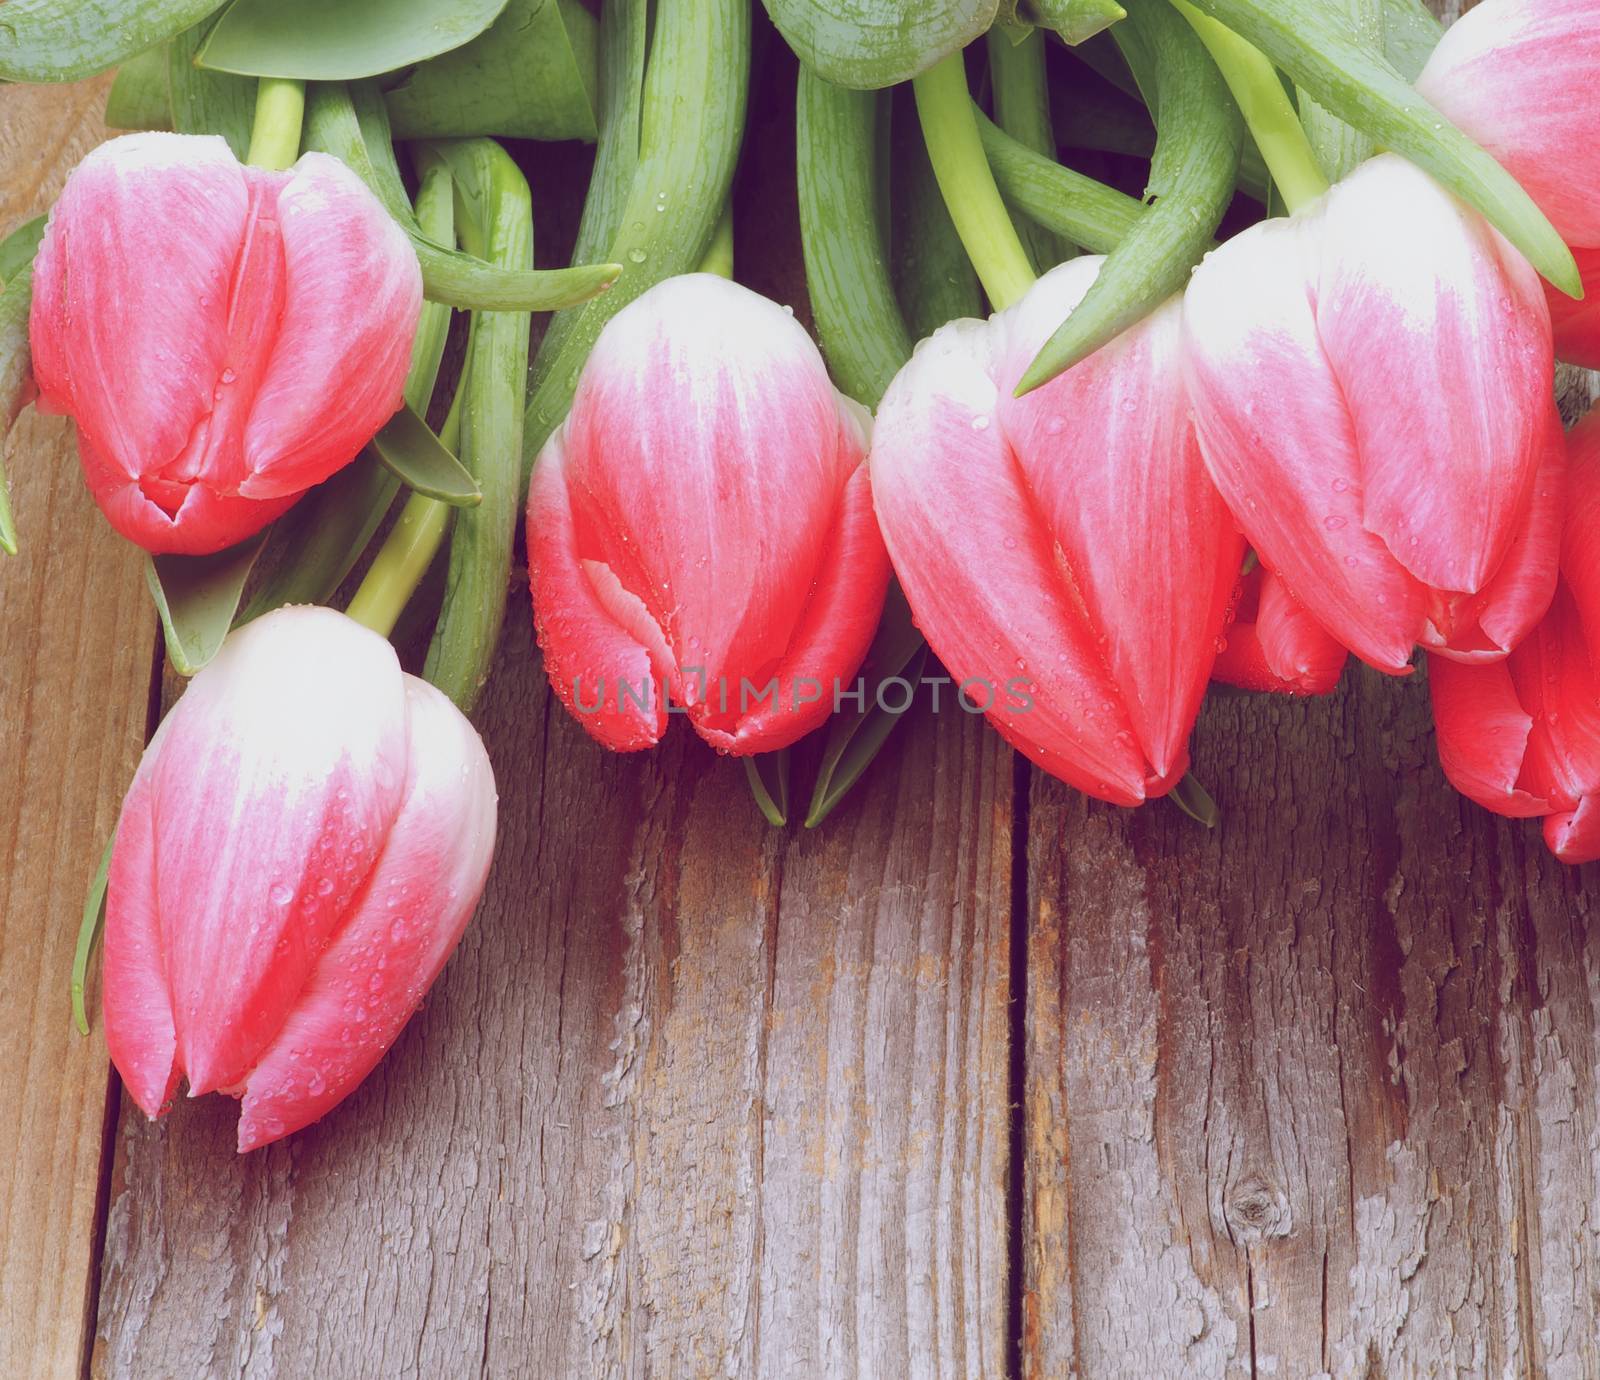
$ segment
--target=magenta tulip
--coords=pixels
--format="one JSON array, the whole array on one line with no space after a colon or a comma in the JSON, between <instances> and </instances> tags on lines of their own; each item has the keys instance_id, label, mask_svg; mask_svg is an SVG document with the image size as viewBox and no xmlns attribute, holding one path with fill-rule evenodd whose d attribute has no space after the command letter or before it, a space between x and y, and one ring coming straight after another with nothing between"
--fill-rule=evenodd
<instances>
[{"instance_id":1,"label":"magenta tulip","mask_svg":"<svg viewBox=\"0 0 1600 1380\"><path fill-rule=\"evenodd\" d=\"M1382 671L1404 673L1414 645L1469 658L1502 657L1539 620L1553 593L1559 534L1559 484L1550 477L1553 366L1548 309L1534 271L1488 224L1406 161L1388 154L1366 163L1301 215L1259 223L1212 253L1194 274L1184 304L1185 367L1206 465L1253 547L1295 600L1349 650Z\"/></svg>"},{"instance_id":2,"label":"magenta tulip","mask_svg":"<svg viewBox=\"0 0 1600 1380\"><path fill-rule=\"evenodd\" d=\"M1568 504L1561 556L1561 581L1548 615L1505 661L1487 665L1468 665L1430 657L1429 676L1441 763L1450 782L1465 795L1494 812L1513 817L1545 817L1545 839L1556 856L1572 864L1600 859L1600 416L1595 414L1572 433Z\"/></svg>"},{"instance_id":3,"label":"magenta tulip","mask_svg":"<svg viewBox=\"0 0 1600 1380\"><path fill-rule=\"evenodd\" d=\"M1212 672L1213 680L1247 690L1304 696L1330 693L1336 687L1348 657L1346 649L1331 637L1289 594L1281 581L1259 564L1243 579L1239 599Z\"/></svg>"},{"instance_id":4,"label":"magenta tulip","mask_svg":"<svg viewBox=\"0 0 1600 1380\"><path fill-rule=\"evenodd\" d=\"M653 746L666 729L669 702L717 749L741 755L784 747L819 725L847 693L874 634L888 585L888 562L872 511L865 464L867 414L832 388L817 348L780 306L722 278L699 274L666 280L620 311L602 332L580 378L571 413L538 458L529 495L527 532L533 608L547 673L561 701L601 744L623 751Z\"/></svg>"},{"instance_id":5,"label":"magenta tulip","mask_svg":"<svg viewBox=\"0 0 1600 1380\"><path fill-rule=\"evenodd\" d=\"M491 765L475 730L440 691L403 671L386 640L332 610L299 607L268 614L230 636L215 659L199 673L153 737L122 807L110 870L106 915L103 1001L108 1048L132 1098L150 1116L160 1115L185 1077L191 1097L215 1090L242 1097L237 1146L251 1150L312 1123L351 1093L389 1048L454 949L484 887L494 842L496 799Z\"/></svg>"},{"instance_id":6,"label":"magenta tulip","mask_svg":"<svg viewBox=\"0 0 1600 1380\"><path fill-rule=\"evenodd\" d=\"M399 407L421 303L420 270L405 236L356 176L333 158L312 152L281 174L239 164L220 137L145 133L116 138L93 151L73 172L55 207L35 263L30 335L41 409L74 418L84 473L95 500L119 533L152 552L205 553L231 545L257 531L351 459Z\"/></svg>"},{"instance_id":7,"label":"magenta tulip","mask_svg":"<svg viewBox=\"0 0 1600 1380\"><path fill-rule=\"evenodd\" d=\"M1012 392L1037 351L1093 284L1102 260L1082 257L1050 271L1019 304L987 321L957 321L925 341L891 385L878 412L871 458L875 502L891 558L922 632L951 675L1006 739L1048 771L1087 793L1128 806L1170 790L1187 768L1187 744L1226 621L1244 550L1240 535L1204 471L1180 377L1180 307L1176 299L1084 362L1018 400Z\"/></svg>"},{"instance_id":8,"label":"magenta tulip","mask_svg":"<svg viewBox=\"0 0 1600 1380\"><path fill-rule=\"evenodd\" d=\"M1600 280L1600 120L1600 7L1591 0L1486 0L1462 16L1444 35L1416 85L1443 113L1490 152L1517 178L1572 248L1584 272L1585 310L1554 288L1549 289L1558 356L1589 367L1600 364L1600 320L1592 304Z\"/></svg>"}]
</instances>

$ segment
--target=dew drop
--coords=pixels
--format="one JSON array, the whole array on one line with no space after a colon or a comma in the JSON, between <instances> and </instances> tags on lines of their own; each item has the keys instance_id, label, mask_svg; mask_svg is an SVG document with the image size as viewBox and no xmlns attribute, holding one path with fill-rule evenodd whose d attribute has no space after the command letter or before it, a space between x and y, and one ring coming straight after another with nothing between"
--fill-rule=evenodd
<instances>
[{"instance_id":1,"label":"dew drop","mask_svg":"<svg viewBox=\"0 0 1600 1380\"><path fill-rule=\"evenodd\" d=\"M1343 528L1347 525L1347 519L1341 515L1330 514L1324 518L1324 525L1327 530L1332 531L1337 531Z\"/></svg>"},{"instance_id":2,"label":"dew drop","mask_svg":"<svg viewBox=\"0 0 1600 1380\"><path fill-rule=\"evenodd\" d=\"M1334 492L1341 493L1347 491L1349 486L1346 480L1342 478L1335 478L1332 482L1331 486Z\"/></svg>"},{"instance_id":3,"label":"dew drop","mask_svg":"<svg viewBox=\"0 0 1600 1380\"><path fill-rule=\"evenodd\" d=\"M637 248L629 250L627 256L630 262L637 264L642 264L646 261L647 255L645 249Z\"/></svg>"},{"instance_id":4,"label":"dew drop","mask_svg":"<svg viewBox=\"0 0 1600 1380\"><path fill-rule=\"evenodd\" d=\"M1048 421L1045 428L1047 433L1051 435L1059 435L1064 429L1066 424L1064 418L1060 416L1053 416Z\"/></svg>"},{"instance_id":5,"label":"dew drop","mask_svg":"<svg viewBox=\"0 0 1600 1380\"><path fill-rule=\"evenodd\" d=\"M271 902L275 905L280 907L287 906L293 899L293 888L285 882L279 882L272 885L269 894Z\"/></svg>"}]
</instances>

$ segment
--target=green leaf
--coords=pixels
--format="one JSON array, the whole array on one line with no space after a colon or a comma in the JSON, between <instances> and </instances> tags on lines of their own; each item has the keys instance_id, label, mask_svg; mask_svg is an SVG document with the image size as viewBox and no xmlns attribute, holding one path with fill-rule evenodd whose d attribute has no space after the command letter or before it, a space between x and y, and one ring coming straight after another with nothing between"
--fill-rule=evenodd
<instances>
[{"instance_id":1,"label":"green leaf","mask_svg":"<svg viewBox=\"0 0 1600 1380\"><path fill-rule=\"evenodd\" d=\"M363 129L388 131L381 96L368 84L349 89L337 84L317 84L308 91L305 131L306 147L336 156L361 177L408 234L421 266L425 292L430 300L464 308L512 311L546 311L583 303L604 291L623 272L619 264L587 265L554 271L504 268L435 243L419 230L386 137L370 147ZM355 99L366 107L360 117Z\"/></svg>"},{"instance_id":2,"label":"green leaf","mask_svg":"<svg viewBox=\"0 0 1600 1380\"><path fill-rule=\"evenodd\" d=\"M748 785L760 811L771 826L780 828L787 824L790 806L789 798L791 753L787 747L773 752L743 757L743 761Z\"/></svg>"},{"instance_id":3,"label":"green leaf","mask_svg":"<svg viewBox=\"0 0 1600 1380\"><path fill-rule=\"evenodd\" d=\"M1114 0L1026 0L1018 6L1019 18L1055 32L1066 43L1074 46L1086 41L1127 16L1124 8Z\"/></svg>"},{"instance_id":4,"label":"green leaf","mask_svg":"<svg viewBox=\"0 0 1600 1380\"><path fill-rule=\"evenodd\" d=\"M889 707L879 701L879 690L892 680L904 680L914 688L919 684L929 650L913 624L910 608L896 581L891 583L879 630L857 677L865 682L865 705L860 711L836 713L829 722L825 746L805 823L811 829L821 823L863 774L915 698L898 689L884 697Z\"/></svg>"},{"instance_id":5,"label":"green leaf","mask_svg":"<svg viewBox=\"0 0 1600 1380\"><path fill-rule=\"evenodd\" d=\"M997 18L998 0L943 0L938 5L922 0L764 0L771 19L804 65L836 85L860 89L880 89L908 80L981 36Z\"/></svg>"},{"instance_id":6,"label":"green leaf","mask_svg":"<svg viewBox=\"0 0 1600 1380\"><path fill-rule=\"evenodd\" d=\"M473 477L410 406L405 406L373 437L372 448L383 464L413 490L456 507L475 507L482 502L483 495Z\"/></svg>"},{"instance_id":7,"label":"green leaf","mask_svg":"<svg viewBox=\"0 0 1600 1380\"><path fill-rule=\"evenodd\" d=\"M104 925L109 868L115 844L115 830L106 844L87 893L75 947L70 986L74 1023L80 1035L88 1036L90 1030L85 1001L88 966Z\"/></svg>"},{"instance_id":8,"label":"green leaf","mask_svg":"<svg viewBox=\"0 0 1600 1380\"><path fill-rule=\"evenodd\" d=\"M385 96L396 137L404 139L454 136L493 135L547 140L596 139L595 103L596 20L572 0L511 0L491 28L467 45L418 66Z\"/></svg>"},{"instance_id":9,"label":"green leaf","mask_svg":"<svg viewBox=\"0 0 1600 1380\"><path fill-rule=\"evenodd\" d=\"M241 162L249 156L258 82L247 78L201 69L194 60L211 26L209 21L174 37L167 47L167 85L170 95L172 128L181 133L221 135Z\"/></svg>"},{"instance_id":10,"label":"green leaf","mask_svg":"<svg viewBox=\"0 0 1600 1380\"><path fill-rule=\"evenodd\" d=\"M0 457L6 435L30 395L32 381L28 326L31 297L32 264L30 259L0 290ZM0 551L13 556L17 551L17 537L3 465L0 465Z\"/></svg>"},{"instance_id":11,"label":"green leaf","mask_svg":"<svg viewBox=\"0 0 1600 1380\"><path fill-rule=\"evenodd\" d=\"M10 280L24 268L31 265L48 223L48 215L41 215L20 225L0 242L0 287Z\"/></svg>"},{"instance_id":12,"label":"green leaf","mask_svg":"<svg viewBox=\"0 0 1600 1380\"><path fill-rule=\"evenodd\" d=\"M1582 296L1581 280L1570 250L1516 180L1406 83L1385 58L1365 52L1340 15L1329 11L1322 0L1192 0L1196 8L1223 23L1261 51L1332 114L1372 136L1378 145L1405 156L1487 217L1553 285L1572 296Z\"/></svg>"},{"instance_id":13,"label":"green leaf","mask_svg":"<svg viewBox=\"0 0 1600 1380\"><path fill-rule=\"evenodd\" d=\"M984 307L976 273L962 246L935 178L909 88L903 88L894 99L891 165L891 267L896 295L913 339L922 339L952 319L980 316Z\"/></svg>"},{"instance_id":14,"label":"green leaf","mask_svg":"<svg viewBox=\"0 0 1600 1380\"><path fill-rule=\"evenodd\" d=\"M806 281L819 340L833 377L843 392L874 408L894 376L910 356L912 343L895 298L886 261L884 236L877 220L876 122L878 101L876 94L838 87L802 68L798 79L796 129L799 212Z\"/></svg>"},{"instance_id":15,"label":"green leaf","mask_svg":"<svg viewBox=\"0 0 1600 1380\"><path fill-rule=\"evenodd\" d=\"M568 410L581 367L604 324L622 307L665 278L694 270L703 258L725 204L743 134L750 59L750 0L657 0L652 45L641 105L639 154L608 257L625 267L614 288L576 313L528 406L523 438L522 482L524 489L536 455Z\"/></svg>"},{"instance_id":16,"label":"green leaf","mask_svg":"<svg viewBox=\"0 0 1600 1380\"><path fill-rule=\"evenodd\" d=\"M169 131L173 129L168 72L168 46L164 43L124 61L119 68L107 98L104 119L108 127L119 130L152 130Z\"/></svg>"},{"instance_id":17,"label":"green leaf","mask_svg":"<svg viewBox=\"0 0 1600 1380\"><path fill-rule=\"evenodd\" d=\"M1001 128L1033 151L1054 160L1056 146L1051 122L1043 37L1034 29L1017 38L1015 30L1003 30L996 26L986 37L996 121ZM1028 218L1017 226L1018 232L1037 270L1045 271L1075 254L1075 246Z\"/></svg>"},{"instance_id":18,"label":"green leaf","mask_svg":"<svg viewBox=\"0 0 1600 1380\"><path fill-rule=\"evenodd\" d=\"M199 57L201 65L216 71L310 81L343 81L375 76L427 60L463 45L485 32L505 7L507 0L234 0L214 28Z\"/></svg>"},{"instance_id":19,"label":"green leaf","mask_svg":"<svg viewBox=\"0 0 1600 1380\"><path fill-rule=\"evenodd\" d=\"M1381 0L1384 52L1388 61L1408 83L1415 82L1443 35L1444 29L1438 19L1418 0Z\"/></svg>"},{"instance_id":20,"label":"green leaf","mask_svg":"<svg viewBox=\"0 0 1600 1380\"><path fill-rule=\"evenodd\" d=\"M1213 799L1200 781L1191 772L1186 774L1172 790L1168 798L1186 815L1204 828L1211 829L1215 828L1220 818L1220 812Z\"/></svg>"},{"instance_id":21,"label":"green leaf","mask_svg":"<svg viewBox=\"0 0 1600 1380\"><path fill-rule=\"evenodd\" d=\"M161 555L148 558L145 573L162 622L168 656L175 671L186 677L194 675L215 656L232 625L246 581L267 537L264 532L221 552L204 556Z\"/></svg>"},{"instance_id":22,"label":"green leaf","mask_svg":"<svg viewBox=\"0 0 1600 1380\"><path fill-rule=\"evenodd\" d=\"M1128 34L1143 55L1143 63L1130 55L1130 65L1155 106L1158 136L1146 194L1155 202L1106 259L1088 292L1041 350L1017 386L1019 395L1042 385L1128 329L1183 287L1193 266L1204 253L1233 196L1243 135L1243 121L1220 73L1191 27L1163 0L1128 0L1129 21L1115 32ZM1140 70L1148 62L1149 78Z\"/></svg>"},{"instance_id":23,"label":"green leaf","mask_svg":"<svg viewBox=\"0 0 1600 1380\"><path fill-rule=\"evenodd\" d=\"M1138 200L1039 155L1008 136L979 113L979 128L985 152L1003 195L1030 218L1095 253L1110 254L1133 233L1149 209Z\"/></svg>"},{"instance_id":24,"label":"green leaf","mask_svg":"<svg viewBox=\"0 0 1600 1380\"><path fill-rule=\"evenodd\" d=\"M600 93L597 146L572 257L575 263L605 256L617 234L639 157L641 112L647 48L648 0L609 0L602 10L599 35ZM545 383L553 363L562 357L566 340L583 315L576 309L554 314L539 345L530 378L530 388L536 393Z\"/></svg>"},{"instance_id":25,"label":"green leaf","mask_svg":"<svg viewBox=\"0 0 1600 1380\"><path fill-rule=\"evenodd\" d=\"M216 9L221 0L5 0L0 28L0 80L35 83L72 81L101 72L149 49L193 25Z\"/></svg>"}]
</instances>

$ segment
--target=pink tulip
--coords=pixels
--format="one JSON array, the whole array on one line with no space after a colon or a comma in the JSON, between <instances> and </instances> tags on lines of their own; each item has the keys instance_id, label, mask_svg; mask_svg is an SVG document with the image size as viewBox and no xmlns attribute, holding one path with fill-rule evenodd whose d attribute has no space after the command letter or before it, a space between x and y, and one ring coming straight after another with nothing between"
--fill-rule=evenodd
<instances>
[{"instance_id":1,"label":"pink tulip","mask_svg":"<svg viewBox=\"0 0 1600 1380\"><path fill-rule=\"evenodd\" d=\"M1012 393L1030 360L1097 277L1101 259L1079 258L1050 271L1018 305L988 320L952 322L922 344L891 385L878 412L871 458L875 503L895 569L929 645L1005 738L1048 771L1089 794L1127 806L1168 791L1187 770L1187 744L1226 620L1244 549L1236 529L1204 471L1179 373L1180 309L1176 299L1084 362L1019 400Z\"/></svg>"},{"instance_id":2,"label":"pink tulip","mask_svg":"<svg viewBox=\"0 0 1600 1380\"><path fill-rule=\"evenodd\" d=\"M41 409L75 419L84 473L94 498L118 532L152 552L204 553L224 548L254 533L350 460L399 406L421 302L420 270L404 234L355 175L331 157L311 152L282 174L240 165L219 137L141 132L97 147L73 172L55 207L35 264L30 336Z\"/></svg>"},{"instance_id":3,"label":"pink tulip","mask_svg":"<svg viewBox=\"0 0 1600 1380\"><path fill-rule=\"evenodd\" d=\"M269 1143L318 1119L354 1090L392 1044L455 947L484 887L495 835L496 796L491 766L473 727L437 689L403 671L385 639L331 610L299 607L268 614L233 634L190 686L151 740L122 808L110 870L105 935L103 998L108 1048L130 1094L148 1116L160 1115L185 1077L192 1097L216 1090L243 1097L237 1144L241 1152Z\"/></svg>"},{"instance_id":4,"label":"pink tulip","mask_svg":"<svg viewBox=\"0 0 1600 1380\"><path fill-rule=\"evenodd\" d=\"M1585 309L1554 288L1548 288L1559 357L1590 367L1600 364L1600 318L1592 304L1600 282L1600 114L1600 7L1592 0L1488 0L1467 12L1447 31L1418 80L1417 86L1443 113L1497 158L1521 183L1573 249L1584 272Z\"/></svg>"},{"instance_id":5,"label":"pink tulip","mask_svg":"<svg viewBox=\"0 0 1600 1380\"><path fill-rule=\"evenodd\" d=\"M717 749L741 755L784 747L822 723L852 684L881 614L888 578L888 561L873 516L865 464L867 415L832 387L818 351L802 328L777 304L721 278L700 274L666 280L620 311L603 330L580 378L570 415L539 456L528 500L528 549L535 620L549 678L562 702L600 743L622 752L653 746L666 729L669 699Z\"/></svg>"},{"instance_id":6,"label":"pink tulip","mask_svg":"<svg viewBox=\"0 0 1600 1380\"><path fill-rule=\"evenodd\" d=\"M1538 627L1503 662L1475 666L1430 657L1429 675L1441 765L1455 788L1484 807L1510 817L1545 817L1545 838L1555 856L1573 864L1600 859L1600 414L1595 414L1572 433L1569 502L1561 556L1562 578L1550 610Z\"/></svg>"},{"instance_id":7,"label":"pink tulip","mask_svg":"<svg viewBox=\"0 0 1600 1380\"><path fill-rule=\"evenodd\" d=\"M1539 620L1552 597L1559 535L1560 457L1549 448L1553 367L1548 310L1534 271L1488 224L1403 159L1388 154L1367 162L1304 213L1255 225L1209 255L1193 276L1184 306L1185 367L1206 465L1254 548L1296 601L1342 644L1381 671L1405 673L1414 644L1469 659L1501 657Z\"/></svg>"},{"instance_id":8,"label":"pink tulip","mask_svg":"<svg viewBox=\"0 0 1600 1380\"><path fill-rule=\"evenodd\" d=\"M1305 696L1327 694L1337 686L1348 656L1345 648L1332 638L1288 593L1281 581L1259 564L1243 579L1240 597L1212 672L1213 680L1248 690Z\"/></svg>"}]
</instances>

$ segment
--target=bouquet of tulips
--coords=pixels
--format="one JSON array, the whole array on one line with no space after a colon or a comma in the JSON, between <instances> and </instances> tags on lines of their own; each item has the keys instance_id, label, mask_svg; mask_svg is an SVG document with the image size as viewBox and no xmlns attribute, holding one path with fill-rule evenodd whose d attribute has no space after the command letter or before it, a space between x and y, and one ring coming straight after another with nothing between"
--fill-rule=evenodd
<instances>
[{"instance_id":1,"label":"bouquet of tulips","mask_svg":"<svg viewBox=\"0 0 1600 1380\"><path fill-rule=\"evenodd\" d=\"M1591 0L1486 0L1447 33L1413 0L765 0L770 25L743 0L297 0L9 0L0 29L0 78L60 82L115 67L106 120L122 130L74 171L52 213L0 243L0 408L7 423L27 401L73 419L86 484L113 530L143 548L172 668L192 680L147 747L88 903L74 992L103 919L103 1017L111 1054L137 1104L156 1116L181 1084L241 1097L240 1149L264 1145L321 1117L371 1071L442 969L478 902L494 851L495 777L469 717L492 665L520 536L544 667L563 706L606 749L651 749L677 714L716 751L743 757L759 807L778 825L790 817L789 748L821 734L806 825L818 825L869 766L918 692L982 715L1033 763L1085 793L1127 807L1167 794L1204 823L1216 808L1188 771L1188 743L1208 684L1304 696L1332 691L1349 656L1401 676L1425 648L1443 768L1458 790L1503 815L1542 817L1549 846L1568 862L1600 858L1600 417L1566 435L1553 398L1555 360L1600 367L1600 154L1600 7ZM792 311L736 283L729 192L744 140L753 42L798 55L794 119L800 240L816 341ZM595 143L570 267L534 267L534 195L545 161L506 139ZM23 541L0 484L0 547Z\"/></svg>"}]
</instances>

